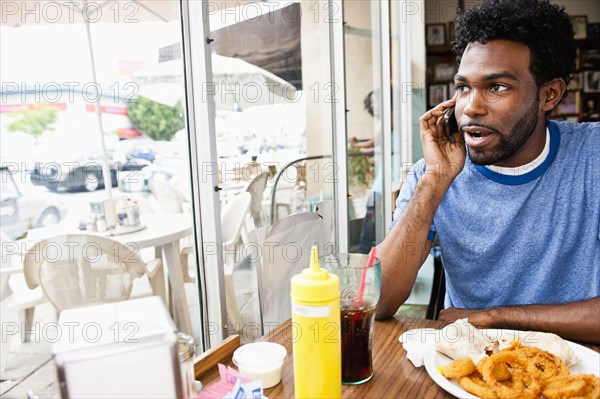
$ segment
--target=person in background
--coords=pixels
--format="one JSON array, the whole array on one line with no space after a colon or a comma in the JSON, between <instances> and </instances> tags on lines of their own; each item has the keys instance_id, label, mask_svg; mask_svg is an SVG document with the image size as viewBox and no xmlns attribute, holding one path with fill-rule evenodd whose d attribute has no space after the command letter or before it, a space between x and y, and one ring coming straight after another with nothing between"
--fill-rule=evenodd
<instances>
[{"instance_id":1,"label":"person in background","mask_svg":"<svg viewBox=\"0 0 600 399\"><path fill-rule=\"evenodd\" d=\"M547 120L548 114L560 103L575 67L575 49L572 25L564 9L545 0L484 0L477 6L459 13L456 24L454 48L459 66L455 79L456 97L437 105L419 119L424 158L417 163L404 184L397 202L393 227L377 251L383 267L382 288L376 316L379 320L392 316L409 295L419 269L429 252L436 234L441 248L446 280L445 308L439 318L448 323L464 317L478 328L506 328L551 332L576 341L600 343L600 172L600 123L555 122ZM450 135L443 134L443 113L454 106L459 129Z\"/></svg>"},{"instance_id":2,"label":"person in background","mask_svg":"<svg viewBox=\"0 0 600 399\"><path fill-rule=\"evenodd\" d=\"M367 94L363 100L363 104L364 108L370 116L375 118L376 122L376 127L371 138L364 140L359 140L355 137L351 137L351 146L358 148L365 148L369 149L375 147L376 140L375 139L377 131L381 130L380 123L381 125L381 116L379 110L376 96L374 91L372 91Z\"/></svg>"}]
</instances>

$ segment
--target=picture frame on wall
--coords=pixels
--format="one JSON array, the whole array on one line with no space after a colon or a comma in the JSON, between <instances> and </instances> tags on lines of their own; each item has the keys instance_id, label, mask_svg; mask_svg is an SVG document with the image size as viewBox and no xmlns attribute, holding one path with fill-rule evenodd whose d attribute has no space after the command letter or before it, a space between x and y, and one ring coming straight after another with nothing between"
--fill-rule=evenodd
<instances>
[{"instance_id":1,"label":"picture frame on wall","mask_svg":"<svg viewBox=\"0 0 600 399\"><path fill-rule=\"evenodd\" d=\"M586 93L600 93L600 70L588 70L583 72L583 91Z\"/></svg>"},{"instance_id":2,"label":"picture frame on wall","mask_svg":"<svg viewBox=\"0 0 600 399\"><path fill-rule=\"evenodd\" d=\"M586 39L587 37L587 16L583 15L579 16L572 16L571 19L575 35L574 36L575 39Z\"/></svg>"},{"instance_id":3,"label":"picture frame on wall","mask_svg":"<svg viewBox=\"0 0 600 399\"><path fill-rule=\"evenodd\" d=\"M434 65L434 80L437 82L441 82L445 81L454 80L454 77L457 71L455 63L439 63Z\"/></svg>"},{"instance_id":4,"label":"picture frame on wall","mask_svg":"<svg viewBox=\"0 0 600 399\"><path fill-rule=\"evenodd\" d=\"M428 92L428 100L429 98L428 106L433 107L448 99L448 88L447 84L433 84L429 85Z\"/></svg>"},{"instance_id":5,"label":"picture frame on wall","mask_svg":"<svg viewBox=\"0 0 600 399\"><path fill-rule=\"evenodd\" d=\"M580 92L577 90L570 90L569 92L568 90L558 106L558 115L563 115L578 114L580 107Z\"/></svg>"},{"instance_id":6,"label":"picture frame on wall","mask_svg":"<svg viewBox=\"0 0 600 399\"><path fill-rule=\"evenodd\" d=\"M437 23L433 24L426 24L426 46L442 46L446 44L446 39L445 24L441 23Z\"/></svg>"},{"instance_id":7,"label":"picture frame on wall","mask_svg":"<svg viewBox=\"0 0 600 399\"><path fill-rule=\"evenodd\" d=\"M594 69L600 69L600 49L586 49L581 51L579 62L579 68Z\"/></svg>"}]
</instances>

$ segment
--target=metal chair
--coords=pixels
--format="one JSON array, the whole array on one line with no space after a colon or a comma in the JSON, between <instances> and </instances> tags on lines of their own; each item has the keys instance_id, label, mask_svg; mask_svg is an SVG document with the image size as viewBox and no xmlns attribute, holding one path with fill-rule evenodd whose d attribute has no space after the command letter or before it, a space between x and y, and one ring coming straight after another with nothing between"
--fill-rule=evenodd
<instances>
[{"instance_id":1,"label":"metal chair","mask_svg":"<svg viewBox=\"0 0 600 399\"><path fill-rule=\"evenodd\" d=\"M445 281L445 277L440 247L435 246L431 249L434 256L434 274L432 287L430 301L427 309L426 318L428 319L437 320L440 312L444 307L445 294L446 290Z\"/></svg>"}]
</instances>

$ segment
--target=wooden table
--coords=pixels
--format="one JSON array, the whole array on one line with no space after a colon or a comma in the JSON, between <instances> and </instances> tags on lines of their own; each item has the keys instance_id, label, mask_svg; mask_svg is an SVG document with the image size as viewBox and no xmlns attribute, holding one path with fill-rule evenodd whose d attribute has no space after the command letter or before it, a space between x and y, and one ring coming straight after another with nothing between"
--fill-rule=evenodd
<instances>
[{"instance_id":1,"label":"wooden table","mask_svg":"<svg viewBox=\"0 0 600 399\"><path fill-rule=\"evenodd\" d=\"M415 368L406 357L406 353L398 339L403 332L416 328L442 328L442 323L430 320L405 317L396 317L383 321L376 321L373 336L374 375L371 381L357 386L343 386L342 392L344 398L399 398L454 398L434 383L423 367ZM29 376L20 381L8 381L0 384L2 398L26 398L29 390L43 398L60 398L54 363L51 359L44 359ZM262 340L280 343L286 348L288 355L283 366L282 382L274 387L265 390L265 395L271 399L282 398L294 398L292 343L287 337L291 336L291 322L287 321L267 334ZM219 378L216 364L219 362L233 366L231 355L240 344L239 336L231 336L222 345L201 355L195 359L196 376L205 386ZM600 346L583 344L599 353Z\"/></svg>"},{"instance_id":2,"label":"wooden table","mask_svg":"<svg viewBox=\"0 0 600 399\"><path fill-rule=\"evenodd\" d=\"M416 368L406 357L406 352L399 341L399 337L403 332L416 328L441 328L443 324L437 321L405 317L396 317L383 321L376 321L373 333L373 358L374 376L370 381L361 385L352 386L342 385L342 396L346 398L453 398L430 378L424 367ZM288 355L283 365L282 382L274 387L265 390L265 395L271 399L280 398L294 398L294 393L292 341L288 338L292 336L290 320L284 323L263 337L262 340L279 343L286 348ZM196 376L206 385L218 379L218 372L214 366L206 371L196 366ZM231 354L235 347L230 345L230 351L222 351L219 361L225 364L231 365ZM586 346L600 353L600 346L586 344Z\"/></svg>"}]
</instances>

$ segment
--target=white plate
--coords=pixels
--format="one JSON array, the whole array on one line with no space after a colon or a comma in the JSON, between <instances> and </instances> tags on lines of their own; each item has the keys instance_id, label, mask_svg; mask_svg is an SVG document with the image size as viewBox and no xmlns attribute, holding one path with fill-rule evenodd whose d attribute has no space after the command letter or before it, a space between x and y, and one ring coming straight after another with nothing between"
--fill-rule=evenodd
<instances>
[{"instance_id":1,"label":"white plate","mask_svg":"<svg viewBox=\"0 0 600 399\"><path fill-rule=\"evenodd\" d=\"M462 388L456 380L448 380L438 371L438 367L450 363L452 359L436 351L433 344L425 353L424 364L426 369L431 378L444 390L458 398L465 399L477 399L479 398L469 393ZM584 346L565 340L580 360L578 364L570 368L571 374L593 374L600 377L600 354ZM515 330L480 330L491 336L503 336L514 337Z\"/></svg>"}]
</instances>

